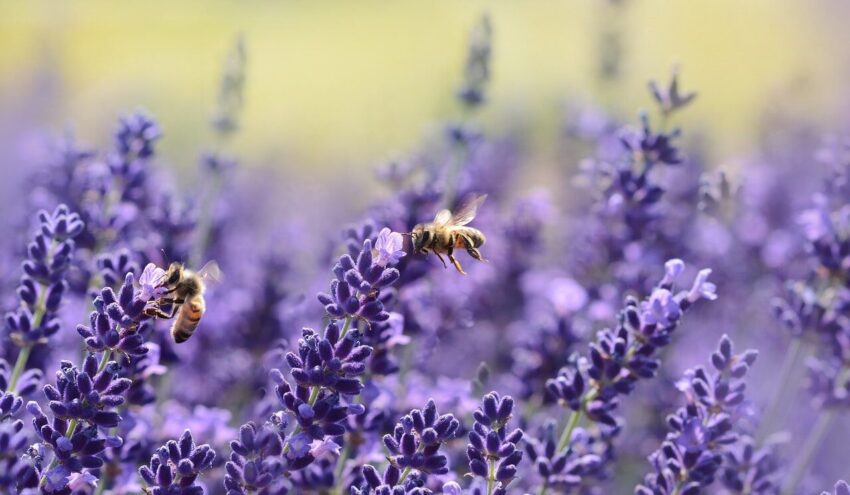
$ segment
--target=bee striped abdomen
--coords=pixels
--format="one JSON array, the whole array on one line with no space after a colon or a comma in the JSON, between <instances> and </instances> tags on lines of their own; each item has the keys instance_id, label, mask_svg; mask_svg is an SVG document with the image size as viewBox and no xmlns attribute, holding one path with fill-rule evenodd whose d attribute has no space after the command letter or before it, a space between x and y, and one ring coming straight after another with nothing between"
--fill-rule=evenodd
<instances>
[{"instance_id":1,"label":"bee striped abdomen","mask_svg":"<svg viewBox=\"0 0 850 495\"><path fill-rule=\"evenodd\" d=\"M177 314L171 329L171 333L175 343L182 343L190 338L198 326L205 311L205 302L202 296L199 295L186 301L181 307Z\"/></svg>"},{"instance_id":2,"label":"bee striped abdomen","mask_svg":"<svg viewBox=\"0 0 850 495\"><path fill-rule=\"evenodd\" d=\"M458 228L458 230L453 247L462 248L476 248L480 247L485 243L486 239L483 233L477 229L469 227Z\"/></svg>"}]
</instances>

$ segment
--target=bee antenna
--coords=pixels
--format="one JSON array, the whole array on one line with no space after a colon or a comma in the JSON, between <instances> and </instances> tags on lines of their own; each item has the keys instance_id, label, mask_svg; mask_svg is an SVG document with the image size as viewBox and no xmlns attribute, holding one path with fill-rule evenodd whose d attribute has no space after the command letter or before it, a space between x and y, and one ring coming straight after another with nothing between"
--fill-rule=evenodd
<instances>
[{"instance_id":1,"label":"bee antenna","mask_svg":"<svg viewBox=\"0 0 850 495\"><path fill-rule=\"evenodd\" d=\"M412 236L412 232L407 232L409 233L399 233L403 236L408 236L408 237Z\"/></svg>"}]
</instances>

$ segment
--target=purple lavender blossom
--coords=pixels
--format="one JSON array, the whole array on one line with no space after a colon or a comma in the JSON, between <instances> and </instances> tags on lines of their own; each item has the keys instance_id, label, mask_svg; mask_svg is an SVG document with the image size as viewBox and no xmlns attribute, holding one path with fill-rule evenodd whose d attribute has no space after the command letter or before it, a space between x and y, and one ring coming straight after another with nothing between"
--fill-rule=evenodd
<instances>
[{"instance_id":1,"label":"purple lavender blossom","mask_svg":"<svg viewBox=\"0 0 850 495\"><path fill-rule=\"evenodd\" d=\"M413 469L426 474L444 474L448 472L448 458L439 452L440 447L455 436L460 426L459 421L450 414L439 415L435 402L431 398L423 410L415 409L408 414L402 417L395 427L392 435L384 435L383 440L384 444L392 455L388 458L391 464L403 470L400 479L402 483Z\"/></svg>"},{"instance_id":2,"label":"purple lavender blossom","mask_svg":"<svg viewBox=\"0 0 850 495\"><path fill-rule=\"evenodd\" d=\"M275 430L274 426L270 424L264 424L258 428L252 422L241 426L239 434L239 440L234 440L231 444L232 454L226 466L226 473L224 485L230 495L244 495L248 493L256 493L261 495L280 493L280 488L276 488L275 484L280 482L279 478L284 469L284 464L280 458L283 451L283 444L279 434Z\"/></svg>"},{"instance_id":3,"label":"purple lavender blossom","mask_svg":"<svg viewBox=\"0 0 850 495\"><path fill-rule=\"evenodd\" d=\"M458 99L468 108L473 109L483 104L485 100L485 90L490 78L490 63L492 47L492 29L489 16L483 15L473 30L470 36L468 53L464 71L463 83L457 93Z\"/></svg>"},{"instance_id":4,"label":"purple lavender blossom","mask_svg":"<svg viewBox=\"0 0 850 495\"><path fill-rule=\"evenodd\" d=\"M211 468L216 456L215 452L208 444L196 445L191 433L187 429L178 441L171 440L157 450L150 460L149 464L139 468L139 474L152 494L163 495L201 495L205 493L203 487L198 484L198 479L201 474Z\"/></svg>"},{"instance_id":5,"label":"purple lavender blossom","mask_svg":"<svg viewBox=\"0 0 850 495\"><path fill-rule=\"evenodd\" d=\"M517 428L508 432L507 425L513 414L514 400L509 396L501 397L495 391L484 396L481 408L474 412L475 421L468 437L467 455L471 473L486 480L487 484L487 493L493 495L505 495L509 484L514 480L517 472L517 466L523 458L523 452L517 447L523 436L523 431Z\"/></svg>"},{"instance_id":6,"label":"purple lavender blossom","mask_svg":"<svg viewBox=\"0 0 850 495\"><path fill-rule=\"evenodd\" d=\"M670 432L659 450L649 456L654 470L634 492L639 495L698 494L713 483L722 465L724 452L739 441L735 426L735 419L744 400L745 378L758 353L752 349L739 354L734 354L731 340L724 334L719 343L718 348L711 356L712 373L701 367L688 371L679 386L688 402L673 415L668 416L667 421Z\"/></svg>"},{"instance_id":7,"label":"purple lavender blossom","mask_svg":"<svg viewBox=\"0 0 850 495\"><path fill-rule=\"evenodd\" d=\"M393 284L399 279L400 274L397 269L386 267L375 260L372 253L372 244L370 240L365 240L356 260L347 254L340 257L333 270L336 277L331 283L331 293L318 293L318 299L332 319L346 319L344 334L353 319L367 323L386 321L389 317L380 298L380 290ZM397 249L392 255L397 257ZM379 260L384 261L379 252Z\"/></svg>"},{"instance_id":8,"label":"purple lavender blossom","mask_svg":"<svg viewBox=\"0 0 850 495\"><path fill-rule=\"evenodd\" d=\"M27 355L34 344L44 343L59 330L60 325L56 315L67 287L64 276L65 272L70 265L75 245L73 239L82 232L84 225L77 214L70 212L66 206L60 205L51 214L44 211L39 212L39 231L28 247L29 258L22 264L23 275L17 292L21 302L21 308L6 316L6 326L11 338L22 350L22 355ZM12 376L13 387L17 377Z\"/></svg>"},{"instance_id":9,"label":"purple lavender blossom","mask_svg":"<svg viewBox=\"0 0 850 495\"><path fill-rule=\"evenodd\" d=\"M665 87L660 86L657 82L652 81L648 84L652 95L665 117L690 104L697 96L696 92L692 92L680 93L678 82L679 72L679 68L674 66L669 84Z\"/></svg>"}]
</instances>

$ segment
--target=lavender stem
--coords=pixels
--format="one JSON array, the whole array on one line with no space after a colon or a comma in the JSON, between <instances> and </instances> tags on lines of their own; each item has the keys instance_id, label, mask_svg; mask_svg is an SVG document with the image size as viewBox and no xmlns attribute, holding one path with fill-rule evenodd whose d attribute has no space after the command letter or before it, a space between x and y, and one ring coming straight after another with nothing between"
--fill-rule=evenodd
<instances>
[{"instance_id":1,"label":"lavender stem","mask_svg":"<svg viewBox=\"0 0 850 495\"><path fill-rule=\"evenodd\" d=\"M757 439L760 443L768 435L772 432L774 423L778 412L785 396L785 393L788 388L788 383L793 371L797 368L802 348L802 338L794 338L788 347L776 382L776 386L770 402L764 413L764 416L757 433Z\"/></svg>"},{"instance_id":2,"label":"lavender stem","mask_svg":"<svg viewBox=\"0 0 850 495\"><path fill-rule=\"evenodd\" d=\"M21 349L16 361L9 383L9 391L14 393L16 390L17 383L26 366L26 363L32 350L33 345L27 345Z\"/></svg>"},{"instance_id":3,"label":"lavender stem","mask_svg":"<svg viewBox=\"0 0 850 495\"><path fill-rule=\"evenodd\" d=\"M568 447L573 431L578 424L582 414L581 409L577 411L573 411L570 416L569 420L563 431L558 444L558 452L562 451Z\"/></svg>"},{"instance_id":4,"label":"lavender stem","mask_svg":"<svg viewBox=\"0 0 850 495\"><path fill-rule=\"evenodd\" d=\"M807 437L801 453L792 467L788 481L782 492L782 495L791 495L795 492L815 454L831 424L834 417L834 411L830 410L826 410L820 414L817 421Z\"/></svg>"}]
</instances>

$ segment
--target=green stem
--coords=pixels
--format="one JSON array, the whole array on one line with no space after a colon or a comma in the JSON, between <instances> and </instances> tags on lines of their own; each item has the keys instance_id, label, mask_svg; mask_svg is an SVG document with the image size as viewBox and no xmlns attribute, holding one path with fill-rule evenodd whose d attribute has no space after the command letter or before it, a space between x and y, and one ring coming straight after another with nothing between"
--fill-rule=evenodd
<instances>
[{"instance_id":1,"label":"green stem","mask_svg":"<svg viewBox=\"0 0 850 495\"><path fill-rule=\"evenodd\" d=\"M103 355L99 363L98 369L98 373L99 373L104 370L110 359L112 354L112 350L107 350L105 351L104 351Z\"/></svg>"},{"instance_id":2,"label":"green stem","mask_svg":"<svg viewBox=\"0 0 850 495\"><path fill-rule=\"evenodd\" d=\"M568 447L573 431L578 424L582 414L582 409L581 408L577 411L573 411L570 416L568 422L563 431L558 444L557 452L561 452Z\"/></svg>"},{"instance_id":3,"label":"green stem","mask_svg":"<svg viewBox=\"0 0 850 495\"><path fill-rule=\"evenodd\" d=\"M320 387L316 386L314 386L311 391L311 395L309 396L308 403L311 407L314 406L317 399L320 391Z\"/></svg>"},{"instance_id":4,"label":"green stem","mask_svg":"<svg viewBox=\"0 0 850 495\"><path fill-rule=\"evenodd\" d=\"M349 316L345 319L343 327L341 331L339 339L340 341L344 339L348 332L350 328L351 324L353 320L353 317Z\"/></svg>"},{"instance_id":5,"label":"green stem","mask_svg":"<svg viewBox=\"0 0 850 495\"><path fill-rule=\"evenodd\" d=\"M495 487L495 461L491 459L488 459L488 466L487 489L487 495L492 495L493 491Z\"/></svg>"},{"instance_id":6,"label":"green stem","mask_svg":"<svg viewBox=\"0 0 850 495\"><path fill-rule=\"evenodd\" d=\"M409 466L402 471L400 478L397 484L398 485L402 485L404 481L410 473L412 468ZM420 444L416 451L416 453L418 453L422 452L424 445L425 444Z\"/></svg>"},{"instance_id":7,"label":"green stem","mask_svg":"<svg viewBox=\"0 0 850 495\"><path fill-rule=\"evenodd\" d=\"M340 487L338 493L342 493L342 488L341 479L344 472L344 467L347 460L351 452L351 439L349 438L344 447L337 461L337 466L335 470L334 480L336 485Z\"/></svg>"},{"instance_id":8,"label":"green stem","mask_svg":"<svg viewBox=\"0 0 850 495\"><path fill-rule=\"evenodd\" d=\"M792 374L796 370L803 346L801 338L794 338L787 348L784 359L776 380L776 386L769 404L764 413L762 421L758 429L756 438L760 443L768 435L772 432L774 423L781 406L783 404L787 389L789 389L788 383Z\"/></svg>"},{"instance_id":9,"label":"green stem","mask_svg":"<svg viewBox=\"0 0 850 495\"><path fill-rule=\"evenodd\" d=\"M548 488L548 481L546 480L545 479L538 493L538 495L546 495Z\"/></svg>"},{"instance_id":10,"label":"green stem","mask_svg":"<svg viewBox=\"0 0 850 495\"><path fill-rule=\"evenodd\" d=\"M804 444L800 454L793 466L787 482L782 492L783 495L791 495L795 493L797 487L802 479L818 448L821 444L824 436L827 432L835 414L833 410L826 410L820 414L817 421L811 430Z\"/></svg>"},{"instance_id":11,"label":"green stem","mask_svg":"<svg viewBox=\"0 0 850 495\"><path fill-rule=\"evenodd\" d=\"M104 492L105 488L109 481L109 475L105 472L98 481L96 489L94 495L100 495Z\"/></svg>"},{"instance_id":12,"label":"green stem","mask_svg":"<svg viewBox=\"0 0 850 495\"><path fill-rule=\"evenodd\" d=\"M8 391L12 393L16 392L17 383L25 368L28 359L33 347L31 344L21 348L10 379Z\"/></svg>"}]
</instances>

